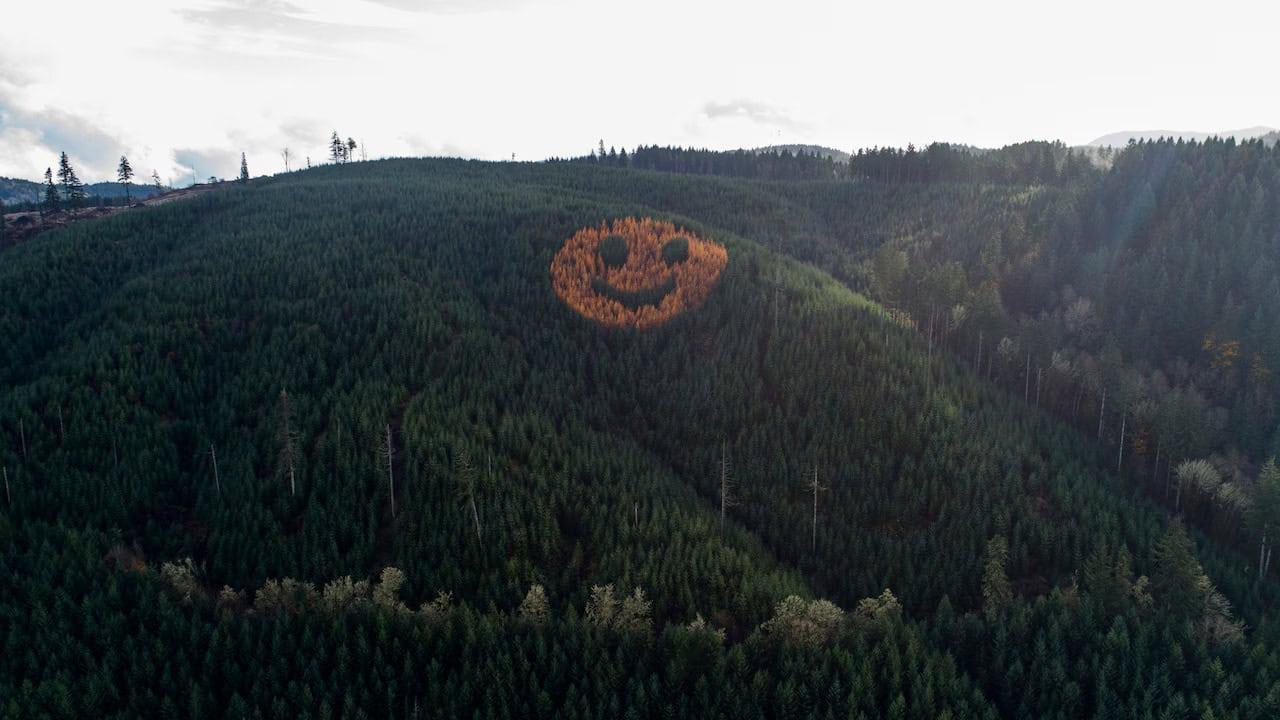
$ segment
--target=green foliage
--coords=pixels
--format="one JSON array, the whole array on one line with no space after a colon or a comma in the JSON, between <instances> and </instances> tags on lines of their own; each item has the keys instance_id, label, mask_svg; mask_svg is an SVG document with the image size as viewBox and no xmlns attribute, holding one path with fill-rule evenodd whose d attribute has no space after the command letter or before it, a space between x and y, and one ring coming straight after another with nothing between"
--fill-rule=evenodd
<instances>
[{"instance_id":1,"label":"green foliage","mask_svg":"<svg viewBox=\"0 0 1280 720\"><path fill-rule=\"evenodd\" d=\"M687 237L680 236L669 240L663 247L661 252L663 261L668 265L673 265L686 261L689 256L689 241Z\"/></svg>"},{"instance_id":2,"label":"green foliage","mask_svg":"<svg viewBox=\"0 0 1280 720\"><path fill-rule=\"evenodd\" d=\"M831 602L824 600L807 601L794 595L781 600L776 607L774 615L762 628L768 635L780 638L784 642L803 647L813 648L823 646L834 640L843 626L844 616L843 611Z\"/></svg>"},{"instance_id":3,"label":"green foliage","mask_svg":"<svg viewBox=\"0 0 1280 720\"><path fill-rule=\"evenodd\" d=\"M1192 616L1198 612L1203 602L1204 590L1200 582L1202 570L1195 556L1193 545L1182 525L1175 522L1170 525L1155 548L1155 565L1152 577L1152 587L1154 598L1176 616L1187 617Z\"/></svg>"},{"instance_id":4,"label":"green foliage","mask_svg":"<svg viewBox=\"0 0 1280 720\"><path fill-rule=\"evenodd\" d=\"M1013 601L1013 593L1006 572L1006 565L1008 561L1008 543L1004 537L998 536L988 541L984 559L982 581L983 608L989 617L995 617Z\"/></svg>"},{"instance_id":5,"label":"green foliage","mask_svg":"<svg viewBox=\"0 0 1280 720\"><path fill-rule=\"evenodd\" d=\"M533 584L518 608L518 615L522 621L537 626L544 625L548 619L549 611L549 603L543 585Z\"/></svg>"},{"instance_id":6,"label":"green foliage","mask_svg":"<svg viewBox=\"0 0 1280 720\"><path fill-rule=\"evenodd\" d=\"M622 716L1052 717L1178 715L1261 718L1274 712L1277 630L1265 614L1280 598L1233 544L1213 537L1166 539L1164 509L1117 481L1094 441L987 382L945 351L968 359L963 333L983 326L988 350L1007 335L1023 350L1040 342L1000 312L1021 290L981 306L968 289L1003 278L1007 256L1031 254L1068 191L840 182L765 183L563 164L507 166L455 161L392 161L331 165L62 229L0 252L0 467L8 470L13 499L0 506L1 701L7 715L108 717L277 715L411 717ZM552 255L575 229L627 214L664 215L729 247L730 262L706 305L650 332L609 332L559 303L546 276ZM896 301L946 310L930 343L848 287L868 288L866 258L892 240ZM723 444L734 461L735 500L721 529L716 471ZM814 507L802 481L816 464L824 469L817 542L810 541ZM395 516L381 447L388 425L394 435ZM1072 326L1110 326L1108 319L1079 310Z\"/></svg>"},{"instance_id":7,"label":"green foliage","mask_svg":"<svg viewBox=\"0 0 1280 720\"><path fill-rule=\"evenodd\" d=\"M626 264L629 252L625 238L619 235L611 234L601 239L599 246L599 255L607 268L619 268Z\"/></svg>"}]
</instances>

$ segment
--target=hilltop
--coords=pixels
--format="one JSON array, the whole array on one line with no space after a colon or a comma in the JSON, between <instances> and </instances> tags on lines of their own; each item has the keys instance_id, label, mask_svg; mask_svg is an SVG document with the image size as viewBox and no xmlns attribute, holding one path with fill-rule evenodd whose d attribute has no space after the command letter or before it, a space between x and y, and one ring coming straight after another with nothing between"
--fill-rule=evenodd
<instances>
[{"instance_id":1,"label":"hilltop","mask_svg":"<svg viewBox=\"0 0 1280 720\"><path fill-rule=\"evenodd\" d=\"M749 152L762 153L771 153L786 152L794 154L803 153L829 159L839 163L848 163L851 154L841 150L819 145L805 144L782 144L753 148Z\"/></svg>"}]
</instances>

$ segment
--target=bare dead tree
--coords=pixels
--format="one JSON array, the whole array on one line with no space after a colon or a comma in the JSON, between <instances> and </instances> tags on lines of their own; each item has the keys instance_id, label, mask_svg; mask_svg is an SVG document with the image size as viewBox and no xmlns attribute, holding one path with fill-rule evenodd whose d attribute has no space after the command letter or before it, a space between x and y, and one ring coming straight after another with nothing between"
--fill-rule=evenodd
<instances>
[{"instance_id":1,"label":"bare dead tree","mask_svg":"<svg viewBox=\"0 0 1280 720\"><path fill-rule=\"evenodd\" d=\"M215 483L215 489L219 496L221 495L220 481L215 446L210 442L209 451L212 463L212 467Z\"/></svg>"},{"instance_id":2,"label":"bare dead tree","mask_svg":"<svg viewBox=\"0 0 1280 720\"><path fill-rule=\"evenodd\" d=\"M57 404L57 414L59 425L60 442L65 442L65 426L63 416L62 408L61 404Z\"/></svg>"},{"instance_id":3,"label":"bare dead tree","mask_svg":"<svg viewBox=\"0 0 1280 720\"><path fill-rule=\"evenodd\" d=\"M722 529L727 515L727 509L736 504L732 494L732 482L730 478L730 464L727 452L727 441L722 441L722 449L719 467L720 501L720 522Z\"/></svg>"},{"instance_id":4,"label":"bare dead tree","mask_svg":"<svg viewBox=\"0 0 1280 720\"><path fill-rule=\"evenodd\" d=\"M7 472L7 467L3 467L3 475L7 502L10 507L12 506L12 502L10 490L9 480Z\"/></svg>"},{"instance_id":5,"label":"bare dead tree","mask_svg":"<svg viewBox=\"0 0 1280 720\"><path fill-rule=\"evenodd\" d=\"M389 423L385 428L385 441L383 450L389 486L390 498L390 506L392 517L396 517L395 496L395 491L393 469L393 462L394 450L392 440L392 433Z\"/></svg>"},{"instance_id":6,"label":"bare dead tree","mask_svg":"<svg viewBox=\"0 0 1280 720\"><path fill-rule=\"evenodd\" d=\"M819 483L819 467L815 464L811 483L810 483L813 499L812 546L810 551L816 553L816 538L818 514L818 497L820 492L827 490L827 488Z\"/></svg>"},{"instance_id":7,"label":"bare dead tree","mask_svg":"<svg viewBox=\"0 0 1280 720\"><path fill-rule=\"evenodd\" d=\"M477 541L482 542L481 524L479 519L476 498L478 491L476 473L465 450L461 450L459 454L458 462L459 468L459 496L463 503L469 506L473 518Z\"/></svg>"},{"instance_id":8,"label":"bare dead tree","mask_svg":"<svg viewBox=\"0 0 1280 720\"><path fill-rule=\"evenodd\" d=\"M285 167L285 171L286 173L290 172L290 151L287 146L282 149L282 155Z\"/></svg>"},{"instance_id":9,"label":"bare dead tree","mask_svg":"<svg viewBox=\"0 0 1280 720\"><path fill-rule=\"evenodd\" d=\"M1028 353L1026 366L1024 386L1024 403L1029 403L1030 399L1029 391L1030 385L1030 376L1031 358L1030 353Z\"/></svg>"},{"instance_id":10,"label":"bare dead tree","mask_svg":"<svg viewBox=\"0 0 1280 720\"><path fill-rule=\"evenodd\" d=\"M1103 427L1107 395L1107 390L1104 384L1102 389L1098 428L1098 441L1102 441Z\"/></svg>"},{"instance_id":11,"label":"bare dead tree","mask_svg":"<svg viewBox=\"0 0 1280 720\"><path fill-rule=\"evenodd\" d=\"M24 460L28 460L28 453L25 436L24 420L19 417L19 431L22 454Z\"/></svg>"},{"instance_id":12,"label":"bare dead tree","mask_svg":"<svg viewBox=\"0 0 1280 720\"><path fill-rule=\"evenodd\" d=\"M934 341L934 328L936 312L936 308L932 307L930 309L928 332L927 335L928 343L928 347L926 369L926 393L931 395L932 385L932 361Z\"/></svg>"},{"instance_id":13,"label":"bare dead tree","mask_svg":"<svg viewBox=\"0 0 1280 720\"><path fill-rule=\"evenodd\" d=\"M1122 409L1122 422L1120 431L1119 450L1119 454L1117 466L1117 473L1121 472L1124 453L1125 435L1127 420L1127 413Z\"/></svg>"}]
</instances>

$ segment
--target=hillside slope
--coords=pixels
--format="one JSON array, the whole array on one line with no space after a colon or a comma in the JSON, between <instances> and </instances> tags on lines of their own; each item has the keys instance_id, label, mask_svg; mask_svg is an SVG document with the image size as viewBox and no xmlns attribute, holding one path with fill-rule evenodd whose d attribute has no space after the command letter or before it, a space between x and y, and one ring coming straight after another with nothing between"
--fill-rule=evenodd
<instances>
[{"instance_id":1,"label":"hillside slope","mask_svg":"<svg viewBox=\"0 0 1280 720\"><path fill-rule=\"evenodd\" d=\"M2 252L0 328L0 458L12 494L0 517L0 614L6 627L0 689L11 715L148 715L158 706L191 716L364 714L380 717L558 714L578 717L826 714L919 717L1066 717L1210 712L1223 717L1264 717L1277 710L1275 630L1264 614L1277 588L1249 577L1242 558L1199 537L1199 558L1159 511L1100 468L1089 441L976 378L837 280L743 236L818 243L830 221L796 198L754 183L570 165L514 166L439 160L330 166L68 228ZM551 257L577 229L625 216L666 218L726 247L730 261L706 303L650 331L606 329L568 309L550 289ZM881 238L925 195L850 188L846 206ZM405 572L365 601L339 578L377 579L389 565ZM1200 606L1209 579L1250 628L1236 639L1222 605ZM825 604L780 603L792 594L861 609L839 623ZM534 584L549 598L544 616L528 598ZM607 583L634 601L608 602Z\"/></svg>"}]
</instances>

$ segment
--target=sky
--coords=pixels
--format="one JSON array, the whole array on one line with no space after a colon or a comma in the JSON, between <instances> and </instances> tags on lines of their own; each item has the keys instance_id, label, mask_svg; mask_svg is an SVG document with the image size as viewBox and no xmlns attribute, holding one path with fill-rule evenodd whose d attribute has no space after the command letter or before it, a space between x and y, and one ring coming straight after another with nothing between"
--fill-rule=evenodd
<instances>
[{"instance_id":1,"label":"sky","mask_svg":"<svg viewBox=\"0 0 1280 720\"><path fill-rule=\"evenodd\" d=\"M1280 126L1280 92L1276 91L1274 46L1280 33L1280 4L1265 2L1031 1L922 2L685 0L61 0L7 3L0 17L0 176L39 178L65 149L86 181L110 179L122 153L140 175L173 184L236 175L242 151L253 175L281 172L287 146L293 167L325 161L331 130L359 141L369 157L450 155L474 158L531 160L585 154L602 139L608 147L665 144L723 149L808 142L842 149L946 141L992 147L1030 139L1057 139L1076 145L1115 131L1154 129L1219 131L1259 125Z\"/></svg>"}]
</instances>

